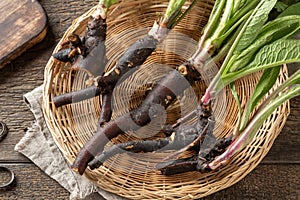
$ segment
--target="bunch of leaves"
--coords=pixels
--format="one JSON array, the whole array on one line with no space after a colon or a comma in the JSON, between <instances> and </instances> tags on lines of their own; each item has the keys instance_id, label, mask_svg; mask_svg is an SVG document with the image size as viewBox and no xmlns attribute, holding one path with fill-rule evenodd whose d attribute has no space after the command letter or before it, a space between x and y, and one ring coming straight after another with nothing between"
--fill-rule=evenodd
<instances>
[{"instance_id":1,"label":"bunch of leaves","mask_svg":"<svg viewBox=\"0 0 300 200\"><path fill-rule=\"evenodd\" d=\"M203 104L211 101L214 96L227 85L231 85L231 89L239 107L239 117L234 134L235 139L225 152L209 164L209 168L214 169L220 166L222 162L228 159L239 149L247 144L252 139L263 123L272 113L275 109L287 100L296 96L300 95L300 72L299 70L265 99L266 95L274 85L278 77L282 65L296 62L300 62L300 40L294 39L295 34L299 33L300 27L300 2L287 7L275 20L268 21L268 15L278 1L266 0L260 2L250 17L244 25L231 48L218 74L210 84L205 94L202 99ZM238 79L259 71L264 71L253 93L247 103L244 109L242 109L240 99L234 86L234 82ZM258 109L254 112L255 107Z\"/></svg>"},{"instance_id":2,"label":"bunch of leaves","mask_svg":"<svg viewBox=\"0 0 300 200\"><path fill-rule=\"evenodd\" d=\"M203 30L203 34L200 39L199 44L198 51L194 55L191 60L192 64L196 66L201 70L205 64L200 61L208 61L210 57L217 57L213 61L219 60L220 58L225 56L240 30L241 30L241 25L249 18L255 7L259 4L260 0L254 0L250 1L242 0L233 1L225 0L216 0L215 4L211 13L207 24Z\"/></svg>"},{"instance_id":3,"label":"bunch of leaves","mask_svg":"<svg viewBox=\"0 0 300 200\"><path fill-rule=\"evenodd\" d=\"M289 15L290 9L288 9L276 18L275 20L267 22L268 18L268 14L272 9L277 1L273 0L266 0L260 2L250 17L246 22L230 49L220 69L219 73L210 84L202 100L206 104L214 95L226 86L232 83L238 79L253 73L259 71L281 65L286 63L299 62L299 40L293 39L293 36L299 31L300 23L300 3L293 5L298 7L298 14Z\"/></svg>"}]
</instances>

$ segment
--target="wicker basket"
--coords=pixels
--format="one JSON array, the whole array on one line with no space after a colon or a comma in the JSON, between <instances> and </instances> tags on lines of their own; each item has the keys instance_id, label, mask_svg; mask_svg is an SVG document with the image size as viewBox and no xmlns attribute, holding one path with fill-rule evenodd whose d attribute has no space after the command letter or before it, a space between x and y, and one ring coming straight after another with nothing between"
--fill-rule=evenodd
<instances>
[{"instance_id":1,"label":"wicker basket","mask_svg":"<svg viewBox=\"0 0 300 200\"><path fill-rule=\"evenodd\" d=\"M233 185L244 177L257 166L268 152L277 136L280 132L289 114L289 104L287 101L275 111L265 122L261 128L256 134L253 141L234 156L229 164L216 171L202 174L197 172L190 172L169 176L160 175L154 169L155 164L168 155L171 152L126 154L114 156L98 169L93 171L87 169L84 175L101 187L108 191L130 199L198 199ZM58 108L53 105L52 98L57 95L86 87L85 81L89 76L84 72L71 69L69 65L58 62L50 58L45 70L45 76L43 102L43 109L48 126L56 143L67 160L72 163L77 153L94 133L96 129L96 125L101 107L101 103L98 97ZM202 28L206 23L213 5L214 1L199 1L192 10L149 58L143 66L117 87L114 93L114 109L113 118L123 114L132 108L137 106L145 94L147 87L160 78L168 71L182 62L193 54ZM164 0L157 1L141 0L125 0L113 6L108 17L107 54L108 58L107 71L113 66L116 60L127 47L139 38L145 35L153 23L166 8L168 1ZM161 136L156 124L165 121L172 123L181 116L196 108L197 101L205 89L205 82L200 82L193 88L189 88L180 99L167 109L163 119L152 123L144 128L135 132L129 132L116 138L107 145L107 148L114 143L129 141L145 136L145 133L151 133L151 139ZM225 89L221 96L217 97L214 108L217 124L214 133L217 137L229 135L233 130L238 110L231 93ZM242 103L246 102L261 74L257 73L236 82L237 89L243 98ZM63 37L61 42L71 33L83 34L89 15L94 12L95 8L75 20ZM287 78L287 68L283 67L276 84L277 86ZM58 43L55 52L60 48ZM196 119L192 119L189 123L193 123Z\"/></svg>"}]
</instances>

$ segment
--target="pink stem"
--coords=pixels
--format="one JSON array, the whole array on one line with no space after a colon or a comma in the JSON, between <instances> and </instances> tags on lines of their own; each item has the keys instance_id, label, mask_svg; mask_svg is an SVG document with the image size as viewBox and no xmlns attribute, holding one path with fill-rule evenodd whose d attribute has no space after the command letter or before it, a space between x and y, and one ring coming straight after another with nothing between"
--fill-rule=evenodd
<instances>
[{"instance_id":1,"label":"pink stem","mask_svg":"<svg viewBox=\"0 0 300 200\"><path fill-rule=\"evenodd\" d=\"M208 87L205 93L201 99L201 102L205 105L209 104L211 99L211 93L209 89Z\"/></svg>"},{"instance_id":2,"label":"pink stem","mask_svg":"<svg viewBox=\"0 0 300 200\"><path fill-rule=\"evenodd\" d=\"M209 168L213 170L214 170L220 167L221 166L226 165L229 161L230 158L245 144L245 142L249 136L250 133L252 132L250 128L247 132L247 129L238 139L234 140L224 153L217 157L210 163L208 165Z\"/></svg>"}]
</instances>

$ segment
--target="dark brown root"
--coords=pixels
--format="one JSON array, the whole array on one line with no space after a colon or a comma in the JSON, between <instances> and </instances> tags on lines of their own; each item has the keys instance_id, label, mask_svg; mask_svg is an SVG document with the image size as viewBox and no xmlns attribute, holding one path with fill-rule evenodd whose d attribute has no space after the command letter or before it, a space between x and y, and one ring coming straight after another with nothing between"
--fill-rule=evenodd
<instances>
[{"instance_id":1,"label":"dark brown root","mask_svg":"<svg viewBox=\"0 0 300 200\"><path fill-rule=\"evenodd\" d=\"M143 141L144 140L124 143L114 145L110 148L98 156L88 164L90 168L92 170L99 167L108 159L117 154L119 154L127 152L136 152L134 153L141 152L149 152L156 151L164 147L170 143L170 142L169 138L165 138L163 139L153 140L147 141L149 140Z\"/></svg>"},{"instance_id":2,"label":"dark brown root","mask_svg":"<svg viewBox=\"0 0 300 200\"><path fill-rule=\"evenodd\" d=\"M194 157L182 159L178 159L176 160L163 162L156 165L156 169L160 171L162 175L170 175L187 172L190 171L195 171L198 162L195 156Z\"/></svg>"},{"instance_id":3,"label":"dark brown root","mask_svg":"<svg viewBox=\"0 0 300 200\"><path fill-rule=\"evenodd\" d=\"M186 80L184 76L177 71L173 70L164 78L152 89L139 107L131 111L127 115L120 117L113 121L111 121L97 131L94 135L85 145L82 151L88 151L94 156L101 153L106 143L111 139L129 130L136 130L142 126L147 125L155 116L160 115L157 113L163 111L176 99L177 95L181 95L187 87L191 86ZM76 165L87 166L86 159L78 155L75 161ZM85 155L80 153L79 153L79 155Z\"/></svg>"},{"instance_id":4,"label":"dark brown root","mask_svg":"<svg viewBox=\"0 0 300 200\"><path fill-rule=\"evenodd\" d=\"M103 94L101 98L102 98L102 104L99 118L97 126L97 130L98 129L103 126L108 122L110 121L112 114L112 93L106 93L108 94Z\"/></svg>"},{"instance_id":5,"label":"dark brown root","mask_svg":"<svg viewBox=\"0 0 300 200\"><path fill-rule=\"evenodd\" d=\"M65 105L82 101L88 99L93 98L99 94L100 92L100 88L93 86L91 86L84 89L78 91L72 92L57 96L53 98L53 102L54 104L57 108L62 106Z\"/></svg>"},{"instance_id":6,"label":"dark brown root","mask_svg":"<svg viewBox=\"0 0 300 200\"><path fill-rule=\"evenodd\" d=\"M114 87L121 77L125 74L130 70L135 70L144 63L146 59L150 56L155 49L158 41L152 36L148 35L134 43L131 47L129 47L121 57L117 63L113 71L109 75L105 76L101 76L96 78L96 85L85 88L83 93L81 90L64 94L54 97L53 101L58 107L72 103L73 102L67 99L74 99L83 100L97 96L101 94L107 93L111 93ZM94 95L86 95L85 92L89 93ZM88 65L88 62L83 63Z\"/></svg>"},{"instance_id":7,"label":"dark brown root","mask_svg":"<svg viewBox=\"0 0 300 200\"><path fill-rule=\"evenodd\" d=\"M85 34L81 39L77 34L73 34L68 37L67 41L62 42L63 48L52 56L60 61L65 62L70 62L72 67L79 68L83 68L87 70L95 76L102 75L106 64L106 48L105 44L106 36L106 32L107 28L106 19L104 19L99 16L96 17L90 16L90 18L86 29ZM63 47L67 45L69 43L68 47Z\"/></svg>"},{"instance_id":8,"label":"dark brown root","mask_svg":"<svg viewBox=\"0 0 300 200\"><path fill-rule=\"evenodd\" d=\"M222 154L230 144L231 142L231 137L225 139L223 138L219 139L212 147L205 149L200 149L198 157L196 154L188 158L172 160L170 161L166 161L159 163L156 165L156 169L160 171L163 175L170 175L187 172L190 171L198 171L204 173L212 170L208 167L208 163L212 161L217 156Z\"/></svg>"},{"instance_id":9,"label":"dark brown root","mask_svg":"<svg viewBox=\"0 0 300 200\"><path fill-rule=\"evenodd\" d=\"M103 151L104 146L113 138L123 133L123 131L119 126L119 124L123 124L122 128L129 130L129 129L134 128L132 123L131 122L129 113L121 117L116 120L108 122L105 126L100 128L92 137L82 148L77 155L74 162L73 163L72 167L73 169L77 169L78 173L82 175L84 172L89 162L93 160L94 157L98 154Z\"/></svg>"},{"instance_id":10,"label":"dark brown root","mask_svg":"<svg viewBox=\"0 0 300 200\"><path fill-rule=\"evenodd\" d=\"M208 119L207 112L202 112L202 108L199 112L199 121L197 125L193 125L187 126L182 127L176 131L174 129L172 135L166 138L154 140L135 141L114 145L110 148L100 154L93 160L89 164L90 168L93 169L97 168L103 164L106 160L117 154L128 152L149 152L161 150L168 150L170 149L175 150L179 150L179 153L184 153L178 149L182 149L185 151L193 149L199 149L199 146L203 140L207 132L212 132L214 125L214 121ZM178 169L179 165L177 161L173 161L177 164L174 167L172 162L171 166L164 164L167 167L163 168L160 167L163 174L178 173L178 170L189 169L190 171L190 166L185 166L181 163L179 168L183 167L183 169ZM193 165L194 169L197 165ZM157 164L160 166L162 164Z\"/></svg>"}]
</instances>

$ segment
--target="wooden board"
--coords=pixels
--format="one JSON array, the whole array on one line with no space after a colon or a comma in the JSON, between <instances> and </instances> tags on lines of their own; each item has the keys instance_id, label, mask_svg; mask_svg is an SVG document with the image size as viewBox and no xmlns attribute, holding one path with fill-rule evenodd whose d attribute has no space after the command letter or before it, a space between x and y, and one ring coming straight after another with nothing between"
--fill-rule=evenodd
<instances>
[{"instance_id":1,"label":"wooden board","mask_svg":"<svg viewBox=\"0 0 300 200\"><path fill-rule=\"evenodd\" d=\"M39 42L45 37L47 30L47 18L45 13L43 9L39 3L35 0L1 0L0 3L0 64L0 68L4 67L8 63L15 58L32 46Z\"/></svg>"}]
</instances>

